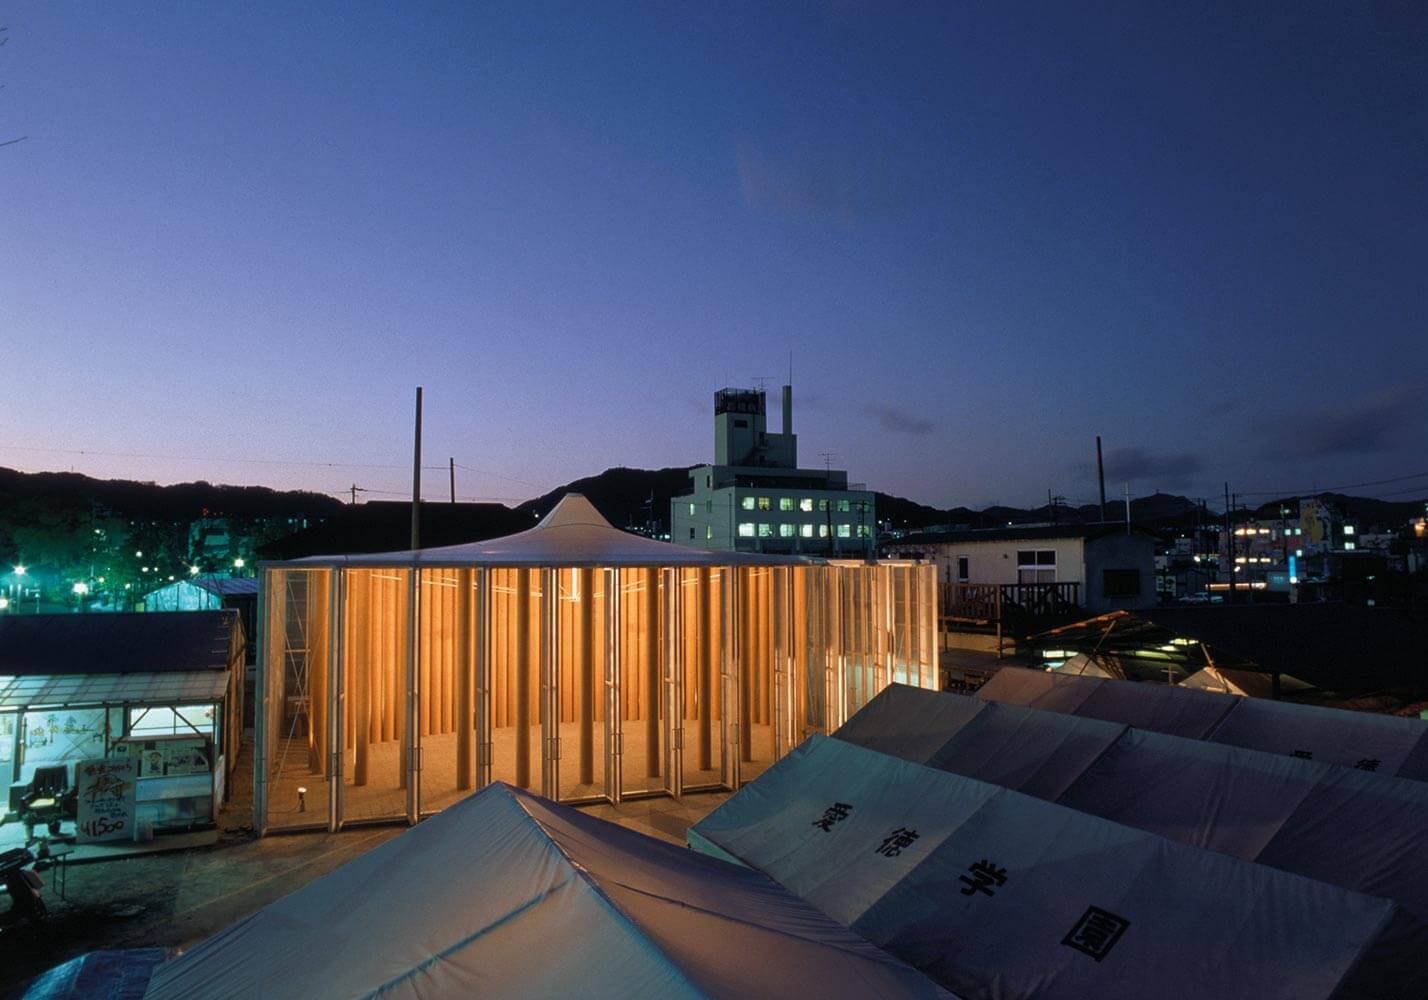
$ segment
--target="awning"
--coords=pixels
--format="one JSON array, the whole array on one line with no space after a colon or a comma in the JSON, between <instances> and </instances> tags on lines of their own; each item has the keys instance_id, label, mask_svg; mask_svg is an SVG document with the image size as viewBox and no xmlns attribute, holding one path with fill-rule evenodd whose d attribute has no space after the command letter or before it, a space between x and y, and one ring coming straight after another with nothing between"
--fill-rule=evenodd
<instances>
[{"instance_id":1,"label":"awning","mask_svg":"<svg viewBox=\"0 0 1428 1000\"><path fill-rule=\"evenodd\" d=\"M91 706L128 703L139 705L197 704L218 701L225 696L229 682L229 671L197 670L169 672L139 672L116 674L76 674L15 676L0 676L0 709Z\"/></svg>"}]
</instances>

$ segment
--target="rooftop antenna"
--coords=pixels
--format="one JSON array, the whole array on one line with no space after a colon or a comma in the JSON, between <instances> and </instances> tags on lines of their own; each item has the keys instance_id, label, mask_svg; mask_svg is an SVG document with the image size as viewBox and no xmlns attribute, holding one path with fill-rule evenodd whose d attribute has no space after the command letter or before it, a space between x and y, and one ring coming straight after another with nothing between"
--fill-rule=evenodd
<instances>
[{"instance_id":1,"label":"rooftop antenna","mask_svg":"<svg viewBox=\"0 0 1428 1000\"><path fill-rule=\"evenodd\" d=\"M822 452L824 453L819 453L821 458L823 458L825 462L825 471L831 471L831 463L834 457L836 457L837 453L829 452Z\"/></svg>"}]
</instances>

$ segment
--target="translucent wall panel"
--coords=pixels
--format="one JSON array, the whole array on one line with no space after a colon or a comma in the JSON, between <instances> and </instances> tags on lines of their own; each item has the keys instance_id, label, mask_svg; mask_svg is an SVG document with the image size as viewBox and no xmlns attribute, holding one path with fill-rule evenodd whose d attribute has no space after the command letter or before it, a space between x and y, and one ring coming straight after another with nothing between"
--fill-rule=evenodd
<instances>
[{"instance_id":1,"label":"translucent wall panel","mask_svg":"<svg viewBox=\"0 0 1428 1000\"><path fill-rule=\"evenodd\" d=\"M332 571L268 570L268 586L265 591L264 702L268 774L267 815L269 826L277 828L328 824L326 719L328 663L331 652L330 632Z\"/></svg>"},{"instance_id":2,"label":"translucent wall panel","mask_svg":"<svg viewBox=\"0 0 1428 1000\"><path fill-rule=\"evenodd\" d=\"M490 678L491 778L538 792L542 790L542 713L540 674L543 571L529 569L490 569L491 585L489 663Z\"/></svg>"},{"instance_id":3,"label":"translucent wall panel","mask_svg":"<svg viewBox=\"0 0 1428 1000\"><path fill-rule=\"evenodd\" d=\"M663 638L661 630L662 574L657 568L618 570L620 583L618 647L622 791L627 794L664 790L669 786L664 766L666 734L662 712Z\"/></svg>"},{"instance_id":4,"label":"translucent wall panel","mask_svg":"<svg viewBox=\"0 0 1428 1000\"><path fill-rule=\"evenodd\" d=\"M439 811L475 789L478 781L474 718L476 653L479 639L479 595L476 571L469 568L421 571L417 658L418 693L416 745L420 747L421 812Z\"/></svg>"},{"instance_id":5,"label":"translucent wall panel","mask_svg":"<svg viewBox=\"0 0 1428 1000\"><path fill-rule=\"evenodd\" d=\"M606 571L590 568L564 568L552 571L557 587L557 611L555 681L556 734L559 757L557 793L561 800L585 800L606 797L606 708L603 697L607 663L605 607Z\"/></svg>"},{"instance_id":6,"label":"translucent wall panel","mask_svg":"<svg viewBox=\"0 0 1428 1000\"><path fill-rule=\"evenodd\" d=\"M775 593L773 568L768 567L746 567L737 570L738 586L732 626L737 636L736 653L739 662L740 780L746 782L761 774L775 759L774 622Z\"/></svg>"},{"instance_id":7,"label":"translucent wall panel","mask_svg":"<svg viewBox=\"0 0 1428 1000\"><path fill-rule=\"evenodd\" d=\"M407 774L409 765L407 735L407 671L412 572L398 569L347 570L344 588L344 636L341 672L343 703L341 818L346 823L406 817L407 813Z\"/></svg>"},{"instance_id":8,"label":"translucent wall panel","mask_svg":"<svg viewBox=\"0 0 1428 1000\"><path fill-rule=\"evenodd\" d=\"M730 576L719 568L676 569L682 630L678 640L681 644L682 694L678 724L683 728L683 789L720 787L731 783L725 751L727 720L721 714L721 678L733 664L725 664L725 615L729 598L725 592Z\"/></svg>"}]
</instances>

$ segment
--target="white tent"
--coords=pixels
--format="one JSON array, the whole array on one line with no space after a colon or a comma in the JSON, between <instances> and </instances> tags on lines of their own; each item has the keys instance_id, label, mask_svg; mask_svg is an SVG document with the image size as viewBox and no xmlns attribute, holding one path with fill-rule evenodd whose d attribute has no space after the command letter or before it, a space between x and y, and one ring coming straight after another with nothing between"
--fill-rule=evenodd
<instances>
[{"instance_id":1,"label":"white tent","mask_svg":"<svg viewBox=\"0 0 1428 1000\"><path fill-rule=\"evenodd\" d=\"M1237 697L1177 686L1062 675L1016 668L1002 668L977 693L978 698L1132 725L1141 729L1371 770L1428 782L1428 724L1420 720L1253 698Z\"/></svg>"},{"instance_id":2,"label":"white tent","mask_svg":"<svg viewBox=\"0 0 1428 1000\"><path fill-rule=\"evenodd\" d=\"M503 785L494 785L253 914L154 972L147 1000L363 998L576 997L868 997L938 997L947 995L920 974L844 930L758 873L699 855Z\"/></svg>"},{"instance_id":3,"label":"white tent","mask_svg":"<svg viewBox=\"0 0 1428 1000\"><path fill-rule=\"evenodd\" d=\"M1428 921L1428 785L1380 774L1197 740L1190 740L1095 720L893 685L835 733L839 739L1020 792L1182 842L1396 901L1417 918Z\"/></svg>"},{"instance_id":4,"label":"white tent","mask_svg":"<svg viewBox=\"0 0 1428 1000\"><path fill-rule=\"evenodd\" d=\"M983 998L1120 998L1302 1000L1319 997L1417 997L1428 993L1428 931L1394 904L1295 875L1191 847L987 784L879 754L836 739L814 736L690 830L689 843L698 850L709 844L759 869L834 918L964 996Z\"/></svg>"},{"instance_id":5,"label":"white tent","mask_svg":"<svg viewBox=\"0 0 1428 1000\"><path fill-rule=\"evenodd\" d=\"M1191 674L1178 684L1183 687L1219 694L1227 694L1244 697L1273 698L1275 679L1269 674L1260 671L1225 668L1209 665ZM1280 690L1285 693L1309 691L1313 686L1295 677L1281 674L1279 678Z\"/></svg>"},{"instance_id":6,"label":"white tent","mask_svg":"<svg viewBox=\"0 0 1428 1000\"><path fill-rule=\"evenodd\" d=\"M484 542L410 551L314 557L262 565L254 812L257 831L308 826L337 830L346 822L385 819L412 823L497 779L565 801L619 801L626 796L738 787L812 731L831 731L889 682L936 685L935 567L906 561L861 562L697 549L641 537L613 528L584 497L571 494L532 529Z\"/></svg>"}]
</instances>

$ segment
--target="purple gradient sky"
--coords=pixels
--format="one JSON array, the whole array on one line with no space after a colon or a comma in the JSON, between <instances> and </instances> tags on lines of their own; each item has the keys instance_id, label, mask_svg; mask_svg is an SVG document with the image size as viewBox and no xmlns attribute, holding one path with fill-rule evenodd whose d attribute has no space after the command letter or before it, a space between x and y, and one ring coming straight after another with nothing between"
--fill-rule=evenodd
<instances>
[{"instance_id":1,"label":"purple gradient sky","mask_svg":"<svg viewBox=\"0 0 1428 1000\"><path fill-rule=\"evenodd\" d=\"M856 481L933 504L1043 503L1048 487L1079 502L1094 496L1093 435L1105 435L1114 483L1214 497L1227 477L1241 490L1304 490L1428 472L1428 170L1428 17L1422 4L1031 5L727 4L419 4L77 5L21 2L4 13L10 41L0 52L0 139L30 137L0 150L0 465L171 481L198 479L338 491L355 481L374 490L406 490L412 386L427 388L427 455L461 462L461 495L522 498L613 464L653 467L712 459L711 392L720 385L782 375L792 350L803 464L830 450ZM1355 492L1428 494L1428 477ZM445 475L430 474L429 496L444 495Z\"/></svg>"}]
</instances>

